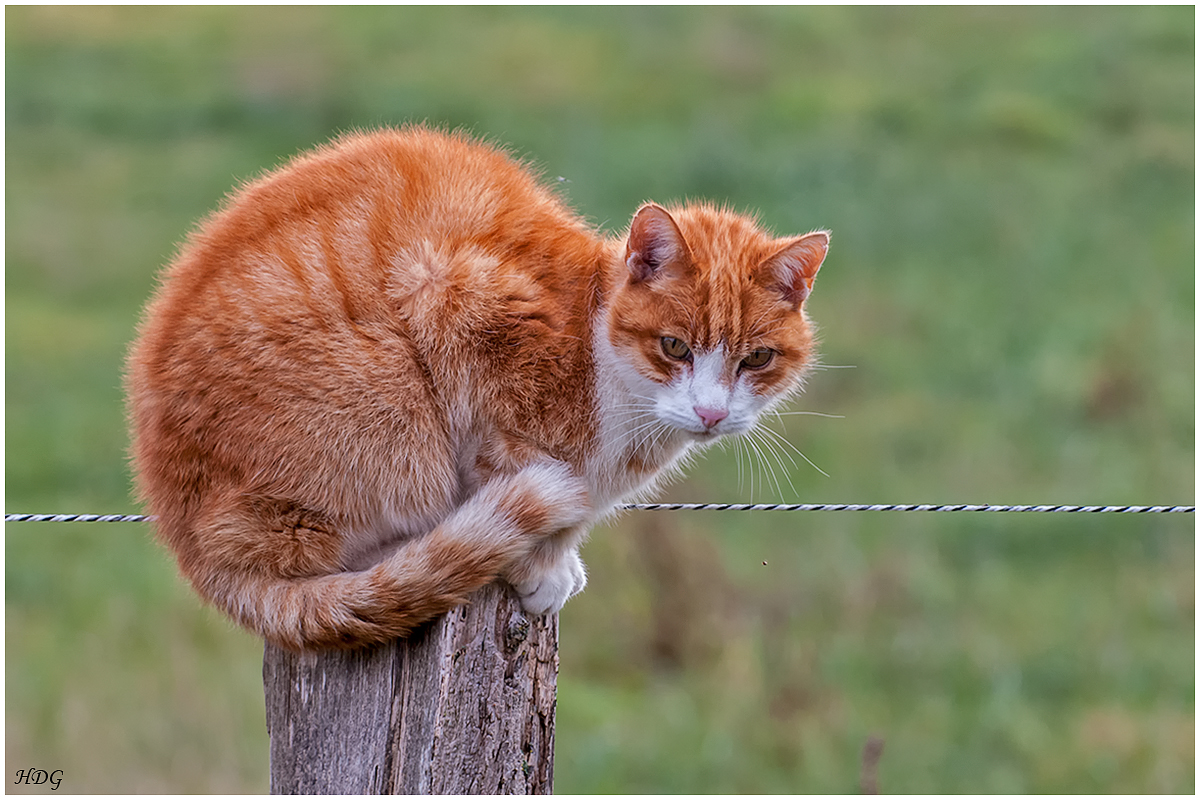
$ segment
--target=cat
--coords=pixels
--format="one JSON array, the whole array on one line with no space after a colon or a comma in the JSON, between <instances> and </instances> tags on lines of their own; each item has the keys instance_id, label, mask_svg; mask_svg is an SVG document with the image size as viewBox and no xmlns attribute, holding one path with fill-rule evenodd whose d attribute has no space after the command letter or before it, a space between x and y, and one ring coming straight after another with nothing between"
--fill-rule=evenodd
<instances>
[{"instance_id":1,"label":"cat","mask_svg":"<svg viewBox=\"0 0 1200 800\"><path fill-rule=\"evenodd\" d=\"M199 595L266 639L293 650L357 647L403 637L499 577L514 586L528 614L554 613L587 582L578 551L587 529L623 502L646 494L690 452L751 429L763 412L796 392L815 357L815 333L804 306L830 243L826 230L777 240L751 218L703 202L679 206L641 205L623 236L605 237L583 222L528 166L494 144L421 125L349 133L242 187L194 231L165 273L141 320L125 369L137 495L157 517L155 530Z\"/></svg>"}]
</instances>

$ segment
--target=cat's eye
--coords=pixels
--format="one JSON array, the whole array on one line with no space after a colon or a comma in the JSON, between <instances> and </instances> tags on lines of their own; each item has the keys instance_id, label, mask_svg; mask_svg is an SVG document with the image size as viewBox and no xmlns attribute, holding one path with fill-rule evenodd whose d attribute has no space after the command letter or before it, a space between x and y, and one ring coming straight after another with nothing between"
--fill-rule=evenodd
<instances>
[{"instance_id":1,"label":"cat's eye","mask_svg":"<svg viewBox=\"0 0 1200 800\"><path fill-rule=\"evenodd\" d=\"M663 337L661 340L661 346L664 353L669 357L676 360L690 360L692 354L690 349L687 344L680 340L672 337Z\"/></svg>"},{"instance_id":2,"label":"cat's eye","mask_svg":"<svg viewBox=\"0 0 1200 800\"><path fill-rule=\"evenodd\" d=\"M741 361L741 366L750 369L760 369L770 363L776 352L768 348L762 348L754 351Z\"/></svg>"}]
</instances>

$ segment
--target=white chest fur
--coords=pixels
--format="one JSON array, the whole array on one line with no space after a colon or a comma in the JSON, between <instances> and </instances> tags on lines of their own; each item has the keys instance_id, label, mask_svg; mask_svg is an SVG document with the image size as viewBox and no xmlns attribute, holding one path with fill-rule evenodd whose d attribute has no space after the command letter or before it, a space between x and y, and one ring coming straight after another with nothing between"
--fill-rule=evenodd
<instances>
[{"instance_id":1,"label":"white chest fur","mask_svg":"<svg viewBox=\"0 0 1200 800\"><path fill-rule=\"evenodd\" d=\"M597 422L597 445L587 463L587 477L598 518L605 516L618 504L644 496L653 490L659 481L676 471L682 459L697 443L687 432L665 422L656 408L656 400L645 378L637 374L633 367L620 358L609 342L602 314L601 321L596 325L593 341L595 364L595 402Z\"/></svg>"}]
</instances>

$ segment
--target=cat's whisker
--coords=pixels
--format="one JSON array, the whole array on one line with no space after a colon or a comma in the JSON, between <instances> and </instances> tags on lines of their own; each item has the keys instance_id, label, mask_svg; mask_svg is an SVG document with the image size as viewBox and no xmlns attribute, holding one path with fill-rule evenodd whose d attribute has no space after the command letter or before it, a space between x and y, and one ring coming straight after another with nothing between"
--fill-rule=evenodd
<instances>
[{"instance_id":1,"label":"cat's whisker","mask_svg":"<svg viewBox=\"0 0 1200 800\"><path fill-rule=\"evenodd\" d=\"M776 484L778 492L778 482L773 476L774 470L767 461L764 453L761 447L761 441L755 436L755 432L752 428L745 437L745 441L748 447L754 452L757 457L757 463L765 479L769 472ZM763 470L764 466L767 469Z\"/></svg>"},{"instance_id":2,"label":"cat's whisker","mask_svg":"<svg viewBox=\"0 0 1200 800\"><path fill-rule=\"evenodd\" d=\"M806 462L817 471L827 478L831 476L826 472L818 466L800 451L797 449L797 454Z\"/></svg>"},{"instance_id":3,"label":"cat's whisker","mask_svg":"<svg viewBox=\"0 0 1200 800\"><path fill-rule=\"evenodd\" d=\"M784 450L778 447L765 437L763 437L764 444L774 457L791 491L790 497L794 497L798 494L795 485L792 480L791 476L795 470L799 468L794 459ZM786 469L781 456L786 457L792 466L791 470ZM759 433L768 433L772 434L777 433L764 427L759 429Z\"/></svg>"},{"instance_id":4,"label":"cat's whisker","mask_svg":"<svg viewBox=\"0 0 1200 800\"><path fill-rule=\"evenodd\" d=\"M662 444L675 432L675 429L665 423L661 423L658 431L652 444L655 448Z\"/></svg>"},{"instance_id":5,"label":"cat's whisker","mask_svg":"<svg viewBox=\"0 0 1200 800\"><path fill-rule=\"evenodd\" d=\"M637 449L640 441L644 441L643 432L652 437L654 432L652 424L644 424L635 429L625 433L621 436L608 442L604 448L610 459L615 459L622 453L630 449Z\"/></svg>"},{"instance_id":6,"label":"cat's whisker","mask_svg":"<svg viewBox=\"0 0 1200 800\"><path fill-rule=\"evenodd\" d=\"M617 404L608 408L611 411L615 411L628 413L629 412L647 414L652 413L652 408L649 404L632 402L631 403Z\"/></svg>"},{"instance_id":7,"label":"cat's whisker","mask_svg":"<svg viewBox=\"0 0 1200 800\"><path fill-rule=\"evenodd\" d=\"M780 470L786 474L786 470L776 448L769 439L762 435L762 428L752 430L751 434L765 452L765 454L771 456ZM778 499L782 500L784 496L778 474L770 461L764 456L763 463L767 470L776 489Z\"/></svg>"},{"instance_id":8,"label":"cat's whisker","mask_svg":"<svg viewBox=\"0 0 1200 800\"><path fill-rule=\"evenodd\" d=\"M619 407L623 405L642 405L647 408L652 408L656 402L655 398L630 391L628 395L629 402L621 403L617 403L614 407Z\"/></svg>"},{"instance_id":9,"label":"cat's whisker","mask_svg":"<svg viewBox=\"0 0 1200 800\"><path fill-rule=\"evenodd\" d=\"M623 431L623 439L630 440L636 438L639 433L648 429L664 425L657 417L651 416L638 422L634 426Z\"/></svg>"},{"instance_id":10,"label":"cat's whisker","mask_svg":"<svg viewBox=\"0 0 1200 800\"><path fill-rule=\"evenodd\" d=\"M774 445L769 448L776 455L776 459L789 485L793 497L797 495L796 488L790 477L799 467L797 463L785 449ZM759 429L764 436L774 438L779 443L799 452L797 448L777 432L765 427ZM787 458L792 467L791 471L784 469L780 455Z\"/></svg>"},{"instance_id":11,"label":"cat's whisker","mask_svg":"<svg viewBox=\"0 0 1200 800\"><path fill-rule=\"evenodd\" d=\"M801 415L804 416L814 416L832 419L845 419L845 415L832 414L823 412L807 411L789 411L785 412L773 412L777 417Z\"/></svg>"},{"instance_id":12,"label":"cat's whisker","mask_svg":"<svg viewBox=\"0 0 1200 800\"><path fill-rule=\"evenodd\" d=\"M763 468L763 459L767 457L763 455L762 448L757 442L754 436L754 430L752 428L741 437L746 447L746 455L750 460L751 477L750 478L751 486L754 481L754 470L766 480L767 470Z\"/></svg>"},{"instance_id":13,"label":"cat's whisker","mask_svg":"<svg viewBox=\"0 0 1200 800\"><path fill-rule=\"evenodd\" d=\"M645 448L650 451L654 451L662 439L671 429L656 417L652 416L639 424L622 432L620 438L614 441L609 453L621 453L631 445L636 446L637 440L641 439Z\"/></svg>"},{"instance_id":14,"label":"cat's whisker","mask_svg":"<svg viewBox=\"0 0 1200 800\"><path fill-rule=\"evenodd\" d=\"M740 494L743 487L743 453L747 461L746 470L749 474L749 496L750 502L754 502L754 490L753 473L749 470L750 464L750 455L742 437L740 436L734 439L736 446L739 483L738 489Z\"/></svg>"},{"instance_id":15,"label":"cat's whisker","mask_svg":"<svg viewBox=\"0 0 1200 800\"><path fill-rule=\"evenodd\" d=\"M748 497L753 503L754 495L753 457L743 434L736 437L735 441L737 449L739 476L739 493L742 487L743 464L742 463L743 453L746 459L745 478L749 482L748 492Z\"/></svg>"},{"instance_id":16,"label":"cat's whisker","mask_svg":"<svg viewBox=\"0 0 1200 800\"><path fill-rule=\"evenodd\" d=\"M622 428L626 429L635 424L639 424L654 416L641 409L633 408L628 409L619 409L609 415L609 421Z\"/></svg>"},{"instance_id":17,"label":"cat's whisker","mask_svg":"<svg viewBox=\"0 0 1200 800\"><path fill-rule=\"evenodd\" d=\"M778 441L792 450L801 458L820 473L826 477L830 477L830 475L818 466L806 456L805 456L801 450L785 437L777 432L763 426L760 430L766 431L776 437Z\"/></svg>"},{"instance_id":18,"label":"cat's whisker","mask_svg":"<svg viewBox=\"0 0 1200 800\"><path fill-rule=\"evenodd\" d=\"M761 437L763 441L771 443L771 448L772 452L780 453L787 458L794 468L798 467L795 461L786 451L776 450L776 445L771 440L780 441L791 446L789 442L777 432L765 426L761 426L754 431ZM781 459L777 458L781 468L783 467Z\"/></svg>"},{"instance_id":19,"label":"cat's whisker","mask_svg":"<svg viewBox=\"0 0 1200 800\"><path fill-rule=\"evenodd\" d=\"M731 440L734 447L738 481L738 492L741 493L743 485L742 445L739 437L735 437Z\"/></svg>"},{"instance_id":20,"label":"cat's whisker","mask_svg":"<svg viewBox=\"0 0 1200 800\"><path fill-rule=\"evenodd\" d=\"M652 406L649 404L637 402L630 402L628 403L616 404L606 409L607 412L611 412L610 416L614 417L621 422L626 422L638 419L640 417L645 417L650 418L655 417Z\"/></svg>"}]
</instances>

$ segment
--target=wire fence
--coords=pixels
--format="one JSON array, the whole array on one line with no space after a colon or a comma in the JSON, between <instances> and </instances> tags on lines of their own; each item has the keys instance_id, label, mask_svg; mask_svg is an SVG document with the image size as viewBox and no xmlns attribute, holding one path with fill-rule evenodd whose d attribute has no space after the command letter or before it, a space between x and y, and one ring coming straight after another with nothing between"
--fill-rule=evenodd
<instances>
[{"instance_id":1,"label":"wire fence","mask_svg":"<svg viewBox=\"0 0 1200 800\"><path fill-rule=\"evenodd\" d=\"M1195 513L1195 506L1187 505L1159 506L1112 505L1104 506L1052 505L940 504L741 504L719 503L653 503L649 504L627 504L619 506L619 510L636 511L775 511L798 512L939 512L1046 513L1110 513L1133 514L1166 513ZM150 522L156 518L148 515L42 514L6 514L4 522Z\"/></svg>"}]
</instances>

